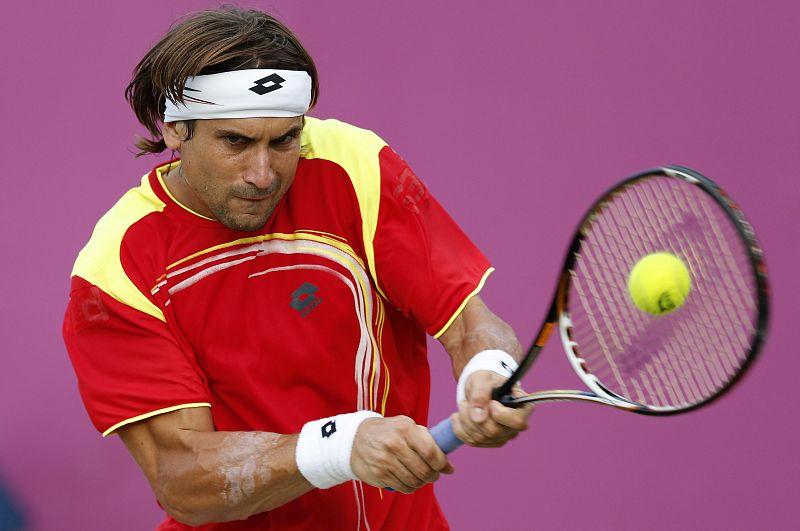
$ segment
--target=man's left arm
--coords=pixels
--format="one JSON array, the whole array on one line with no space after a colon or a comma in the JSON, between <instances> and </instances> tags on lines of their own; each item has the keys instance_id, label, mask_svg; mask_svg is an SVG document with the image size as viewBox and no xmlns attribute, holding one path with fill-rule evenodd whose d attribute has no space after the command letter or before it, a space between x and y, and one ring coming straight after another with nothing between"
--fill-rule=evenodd
<instances>
[{"instance_id":1,"label":"man's left arm","mask_svg":"<svg viewBox=\"0 0 800 531\"><path fill-rule=\"evenodd\" d=\"M508 408L491 398L492 390L502 384L507 378L491 371L479 370L468 377L464 388L466 399L458 403L458 412L452 416L454 432L464 443L478 447L500 447L528 427L528 419L533 410L532 405L519 408ZM469 361L475 354L488 350L502 350L519 362L523 356L522 348L512 328L489 309L479 296L474 296L439 339L451 358L454 374L457 379ZM521 393L519 386L515 386L514 395Z\"/></svg>"}]
</instances>

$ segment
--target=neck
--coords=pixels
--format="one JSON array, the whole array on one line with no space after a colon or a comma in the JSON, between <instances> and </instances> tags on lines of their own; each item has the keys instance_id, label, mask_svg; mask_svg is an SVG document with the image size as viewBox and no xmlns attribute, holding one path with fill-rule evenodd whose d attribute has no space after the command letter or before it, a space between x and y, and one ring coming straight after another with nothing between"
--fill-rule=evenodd
<instances>
[{"instance_id":1,"label":"neck","mask_svg":"<svg viewBox=\"0 0 800 531\"><path fill-rule=\"evenodd\" d=\"M163 180L167 189L176 201L186 208L204 217L213 219L212 214L198 197L193 188L191 187L186 179L181 162L176 164L172 164L167 173L163 175Z\"/></svg>"}]
</instances>

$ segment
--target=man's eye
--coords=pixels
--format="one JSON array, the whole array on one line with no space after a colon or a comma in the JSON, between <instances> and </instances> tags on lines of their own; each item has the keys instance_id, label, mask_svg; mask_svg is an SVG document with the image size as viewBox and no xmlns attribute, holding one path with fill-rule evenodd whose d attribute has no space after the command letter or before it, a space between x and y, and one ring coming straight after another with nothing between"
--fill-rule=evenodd
<instances>
[{"instance_id":1,"label":"man's eye","mask_svg":"<svg viewBox=\"0 0 800 531\"><path fill-rule=\"evenodd\" d=\"M242 137L234 135L224 135L223 140L227 143L231 145L239 145L244 143L244 139Z\"/></svg>"},{"instance_id":2,"label":"man's eye","mask_svg":"<svg viewBox=\"0 0 800 531\"><path fill-rule=\"evenodd\" d=\"M300 131L291 131L273 140L272 144L277 147L292 147L295 142L298 141L301 135Z\"/></svg>"}]
</instances>

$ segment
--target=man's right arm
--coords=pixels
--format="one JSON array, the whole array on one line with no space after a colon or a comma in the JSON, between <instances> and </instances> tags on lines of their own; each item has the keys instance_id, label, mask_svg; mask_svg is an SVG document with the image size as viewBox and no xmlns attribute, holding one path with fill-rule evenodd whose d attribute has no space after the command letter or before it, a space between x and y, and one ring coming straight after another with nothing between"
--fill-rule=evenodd
<instances>
[{"instance_id":1,"label":"man's right arm","mask_svg":"<svg viewBox=\"0 0 800 531\"><path fill-rule=\"evenodd\" d=\"M156 416L124 426L118 432L129 451L142 469L161 505L176 520L191 525L242 519L281 506L314 488L301 474L296 463L297 434L285 435L263 432L214 432L210 409L206 408L187 408ZM376 487L390 487L400 492L408 493L437 479L440 472L451 473L452 468L425 428L404 417L366 419L356 433L351 456L352 470L363 481Z\"/></svg>"},{"instance_id":2,"label":"man's right arm","mask_svg":"<svg viewBox=\"0 0 800 531\"><path fill-rule=\"evenodd\" d=\"M176 520L189 525L236 520L277 507L311 490L313 486L299 473L295 460L296 435L284 435L262 432L218 432L214 430L211 414L209 408L187 408L156 416L124 426L118 430L119 435L147 478L162 507Z\"/></svg>"}]
</instances>

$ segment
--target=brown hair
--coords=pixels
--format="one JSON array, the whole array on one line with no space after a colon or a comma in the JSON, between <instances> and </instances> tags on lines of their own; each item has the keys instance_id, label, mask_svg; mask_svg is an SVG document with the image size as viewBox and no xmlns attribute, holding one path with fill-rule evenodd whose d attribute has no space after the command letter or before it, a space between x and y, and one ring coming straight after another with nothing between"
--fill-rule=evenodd
<instances>
[{"instance_id":1,"label":"brown hair","mask_svg":"<svg viewBox=\"0 0 800 531\"><path fill-rule=\"evenodd\" d=\"M307 71L312 80L311 108L316 103L319 89L317 72L313 60L297 38L285 25L264 12L225 5L213 10L200 11L189 16L176 25L147 53L134 70L132 79L124 93L139 122L151 133L152 139L140 137L135 144L139 151L138 156L150 153L159 153L167 149L160 131L167 98L179 103L183 101L182 94L187 77L251 68L270 68ZM194 121L187 121L187 139L192 137Z\"/></svg>"}]
</instances>

